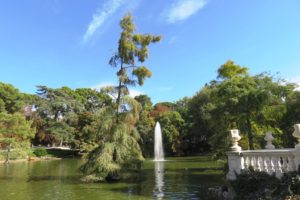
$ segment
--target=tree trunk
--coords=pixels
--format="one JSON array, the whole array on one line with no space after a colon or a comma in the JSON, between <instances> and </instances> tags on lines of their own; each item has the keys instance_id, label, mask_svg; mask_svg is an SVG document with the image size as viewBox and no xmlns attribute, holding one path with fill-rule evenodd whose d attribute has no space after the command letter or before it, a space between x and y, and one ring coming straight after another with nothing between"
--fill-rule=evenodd
<instances>
[{"instance_id":1,"label":"tree trunk","mask_svg":"<svg viewBox=\"0 0 300 200\"><path fill-rule=\"evenodd\" d=\"M118 124L119 121L119 109L120 107L121 93L122 82L119 77L118 93L116 101L117 107L117 115L116 120ZM123 68L123 61L121 61L121 67L120 71L121 71L125 70Z\"/></svg>"},{"instance_id":2,"label":"tree trunk","mask_svg":"<svg viewBox=\"0 0 300 200\"><path fill-rule=\"evenodd\" d=\"M9 164L9 160L10 148L10 144L7 149L7 153L6 158L4 163L7 164Z\"/></svg>"},{"instance_id":3,"label":"tree trunk","mask_svg":"<svg viewBox=\"0 0 300 200\"><path fill-rule=\"evenodd\" d=\"M246 120L247 128L248 144L248 149L252 150L254 149L253 142L253 135L252 130L251 121L248 117Z\"/></svg>"}]
</instances>

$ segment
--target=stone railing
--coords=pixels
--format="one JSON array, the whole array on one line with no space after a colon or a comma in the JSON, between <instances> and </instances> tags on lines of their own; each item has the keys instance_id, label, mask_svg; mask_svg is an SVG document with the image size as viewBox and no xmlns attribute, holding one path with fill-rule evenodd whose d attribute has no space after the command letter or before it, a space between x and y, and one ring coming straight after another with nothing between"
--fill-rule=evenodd
<instances>
[{"instance_id":1,"label":"stone railing","mask_svg":"<svg viewBox=\"0 0 300 200\"><path fill-rule=\"evenodd\" d=\"M243 150L238 144L238 142L241 138L237 129L231 130L231 137L232 145L227 153L229 170L227 174L227 180L236 180L236 174L240 174L241 170L250 168L250 165L254 170L266 172L270 174L275 174L279 178L286 172L296 171L300 163L300 124L297 124L294 126L295 130L292 136L296 137L299 143L295 145L295 148L289 149L276 149L272 143L273 139L272 133L268 132L264 138L267 144L265 147L267 149L257 150Z\"/></svg>"}]
</instances>

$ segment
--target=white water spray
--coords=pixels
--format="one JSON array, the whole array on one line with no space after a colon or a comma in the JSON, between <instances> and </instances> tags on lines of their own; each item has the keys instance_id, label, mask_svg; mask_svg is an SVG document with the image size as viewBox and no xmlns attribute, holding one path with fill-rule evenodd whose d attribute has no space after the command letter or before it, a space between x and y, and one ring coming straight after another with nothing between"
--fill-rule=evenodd
<instances>
[{"instance_id":1,"label":"white water spray","mask_svg":"<svg viewBox=\"0 0 300 200\"><path fill-rule=\"evenodd\" d=\"M155 127L155 131L154 146L154 152L155 156L154 161L164 161L164 154L162 142L162 137L161 128L159 122L157 122Z\"/></svg>"}]
</instances>

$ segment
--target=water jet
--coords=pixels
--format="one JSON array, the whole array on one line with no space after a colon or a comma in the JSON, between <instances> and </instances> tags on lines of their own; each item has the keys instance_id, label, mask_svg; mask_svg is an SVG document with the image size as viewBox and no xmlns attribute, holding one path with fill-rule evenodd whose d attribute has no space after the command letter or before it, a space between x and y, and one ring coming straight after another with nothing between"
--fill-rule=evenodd
<instances>
[{"instance_id":1,"label":"water jet","mask_svg":"<svg viewBox=\"0 0 300 200\"><path fill-rule=\"evenodd\" d=\"M154 135L155 133L154 142L154 152L155 158L154 156L154 161L165 161L164 157L164 153L162 141L162 136L161 127L159 122L157 122L155 126L155 128Z\"/></svg>"}]
</instances>

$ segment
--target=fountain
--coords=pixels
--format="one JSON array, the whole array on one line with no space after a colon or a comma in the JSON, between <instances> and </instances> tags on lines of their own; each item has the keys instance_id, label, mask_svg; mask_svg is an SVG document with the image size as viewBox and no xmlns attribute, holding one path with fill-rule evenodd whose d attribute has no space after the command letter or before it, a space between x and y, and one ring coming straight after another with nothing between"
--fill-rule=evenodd
<instances>
[{"instance_id":1,"label":"fountain","mask_svg":"<svg viewBox=\"0 0 300 200\"><path fill-rule=\"evenodd\" d=\"M161 200L164 196L164 160L164 154L162 140L162 134L160 124L158 121L155 126L155 128L154 135L155 133L154 142L154 149L155 159L154 157L155 165L155 180L154 197L159 200Z\"/></svg>"},{"instance_id":2,"label":"fountain","mask_svg":"<svg viewBox=\"0 0 300 200\"><path fill-rule=\"evenodd\" d=\"M162 137L161 128L159 122L157 122L155 128L154 148L154 152L155 156L154 161L164 161L164 154L162 142Z\"/></svg>"},{"instance_id":3,"label":"fountain","mask_svg":"<svg viewBox=\"0 0 300 200\"><path fill-rule=\"evenodd\" d=\"M158 162L160 161L156 162L155 163L155 187L153 193L155 199L160 200L165 196L164 191L165 189L164 184L165 186L164 179L164 162Z\"/></svg>"}]
</instances>

